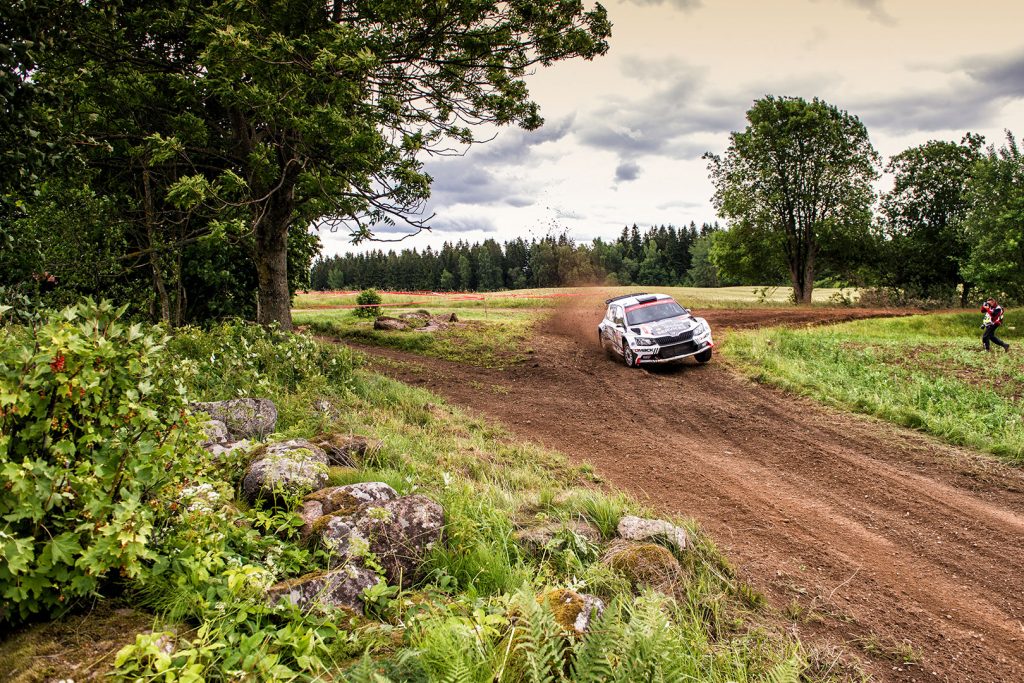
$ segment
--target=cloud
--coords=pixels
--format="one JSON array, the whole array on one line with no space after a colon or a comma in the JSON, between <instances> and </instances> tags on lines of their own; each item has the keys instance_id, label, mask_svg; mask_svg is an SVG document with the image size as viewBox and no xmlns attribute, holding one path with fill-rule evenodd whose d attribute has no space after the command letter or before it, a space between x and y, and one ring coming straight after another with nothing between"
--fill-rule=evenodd
<instances>
[{"instance_id":1,"label":"cloud","mask_svg":"<svg viewBox=\"0 0 1024 683\"><path fill-rule=\"evenodd\" d=\"M949 84L946 88L923 92L903 94L895 97L870 99L858 108L868 126L899 134L918 131L964 130L989 125L1008 101L1024 98L1024 51L999 57L969 58L946 68L950 75Z\"/></svg>"},{"instance_id":2,"label":"cloud","mask_svg":"<svg viewBox=\"0 0 1024 683\"><path fill-rule=\"evenodd\" d=\"M690 11L695 10L702 6L701 0L626 0L627 2L641 6L653 6L668 5L683 11Z\"/></svg>"},{"instance_id":3,"label":"cloud","mask_svg":"<svg viewBox=\"0 0 1024 683\"><path fill-rule=\"evenodd\" d=\"M642 170L639 164L634 161L621 161L615 171L615 177L616 181L623 182L635 180L640 176Z\"/></svg>"},{"instance_id":4,"label":"cloud","mask_svg":"<svg viewBox=\"0 0 1024 683\"><path fill-rule=\"evenodd\" d=\"M662 86L648 90L645 96L626 99L621 97L610 101L577 124L575 134L584 145L617 153L627 162L643 155L661 155L675 159L696 157L705 151L705 145L696 138L703 134L717 134L730 131L743 120L743 113L749 105L745 98L732 97L712 99L703 94L704 78L700 71L688 68L673 60L669 66L633 59L626 62L624 70L629 76L649 72L665 74L657 80Z\"/></svg>"},{"instance_id":5,"label":"cloud","mask_svg":"<svg viewBox=\"0 0 1024 683\"><path fill-rule=\"evenodd\" d=\"M883 25L890 26L896 25L897 21L886 9L882 0L842 0L847 4L855 6L866 11L872 19Z\"/></svg>"}]
</instances>

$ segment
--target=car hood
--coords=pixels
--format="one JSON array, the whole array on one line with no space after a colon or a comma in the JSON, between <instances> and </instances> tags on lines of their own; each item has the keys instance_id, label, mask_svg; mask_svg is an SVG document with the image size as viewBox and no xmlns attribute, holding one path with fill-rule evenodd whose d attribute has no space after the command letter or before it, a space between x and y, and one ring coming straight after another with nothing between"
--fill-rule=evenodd
<instances>
[{"instance_id":1,"label":"car hood","mask_svg":"<svg viewBox=\"0 0 1024 683\"><path fill-rule=\"evenodd\" d=\"M631 328L633 332L641 335L658 337L665 336L676 336L686 332L694 328L697 323L693 316L687 314L645 323Z\"/></svg>"}]
</instances>

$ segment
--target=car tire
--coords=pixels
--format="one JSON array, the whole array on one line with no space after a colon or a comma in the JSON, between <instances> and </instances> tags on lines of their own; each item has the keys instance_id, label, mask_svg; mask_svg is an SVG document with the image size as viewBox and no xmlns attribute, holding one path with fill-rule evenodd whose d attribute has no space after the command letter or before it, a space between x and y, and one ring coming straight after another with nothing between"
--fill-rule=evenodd
<instances>
[{"instance_id":1,"label":"car tire","mask_svg":"<svg viewBox=\"0 0 1024 683\"><path fill-rule=\"evenodd\" d=\"M624 340L623 343L623 353L622 353L624 362L627 367L633 368L637 366L637 358L635 353Z\"/></svg>"},{"instance_id":2,"label":"car tire","mask_svg":"<svg viewBox=\"0 0 1024 683\"><path fill-rule=\"evenodd\" d=\"M705 364L711 360L713 351L710 347L694 355L695 360L700 364Z\"/></svg>"}]
</instances>

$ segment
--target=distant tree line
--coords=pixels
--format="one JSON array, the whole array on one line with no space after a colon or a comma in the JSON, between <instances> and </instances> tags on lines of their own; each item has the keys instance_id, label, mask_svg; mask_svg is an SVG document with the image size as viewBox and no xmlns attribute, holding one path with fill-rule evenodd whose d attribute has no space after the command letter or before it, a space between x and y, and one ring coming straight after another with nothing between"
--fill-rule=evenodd
<instances>
[{"instance_id":1,"label":"distant tree line","mask_svg":"<svg viewBox=\"0 0 1024 683\"><path fill-rule=\"evenodd\" d=\"M518 238L499 244L494 238L471 244L465 241L447 242L439 249L405 249L399 252L376 250L316 259L311 270L311 286L317 290L333 290L375 288L391 290L478 291L598 284L620 284L717 286L724 283L708 257L713 235L722 230L717 223L698 226L692 221L689 226L662 225L641 230L636 224L624 228L616 240L606 241L599 238L587 243L578 243L565 234L529 240Z\"/></svg>"}]
</instances>

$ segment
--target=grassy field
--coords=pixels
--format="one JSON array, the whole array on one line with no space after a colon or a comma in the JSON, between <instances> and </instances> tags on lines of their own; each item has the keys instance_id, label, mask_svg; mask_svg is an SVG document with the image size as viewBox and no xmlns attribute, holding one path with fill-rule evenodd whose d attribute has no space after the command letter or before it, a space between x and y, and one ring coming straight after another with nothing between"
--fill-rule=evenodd
<instances>
[{"instance_id":1,"label":"grassy field","mask_svg":"<svg viewBox=\"0 0 1024 683\"><path fill-rule=\"evenodd\" d=\"M571 288L518 290L511 292L481 293L404 293L383 295L383 313L389 317L424 309L442 321L455 313L460 324L444 326L435 332L373 330L372 320L354 316L356 293L328 292L307 292L298 294L293 311L294 322L320 336L391 348L483 367L503 367L522 360L531 353L529 341L533 324L556 306L575 299L600 308L606 298L638 291L639 287L581 287ZM646 288L669 294L685 305L698 308L724 308L785 305L789 295L789 289L778 288L762 291L752 287L701 288ZM826 304L839 289L820 289L815 292L815 301Z\"/></svg>"},{"instance_id":2,"label":"grassy field","mask_svg":"<svg viewBox=\"0 0 1024 683\"><path fill-rule=\"evenodd\" d=\"M297 311L292 315L296 324L304 326L318 336L378 346L382 346L483 367L503 367L524 359L531 351L529 342L531 330L539 312L514 308L490 310L476 309L430 308L430 312L442 321L440 329L426 333L415 329L399 331L382 331L373 329L373 319L359 318L347 309ZM453 312L459 317L456 324L445 322ZM387 315L395 315L413 309L388 310Z\"/></svg>"},{"instance_id":3,"label":"grassy field","mask_svg":"<svg viewBox=\"0 0 1024 683\"><path fill-rule=\"evenodd\" d=\"M568 298L583 298L599 300L638 291L649 291L670 294L685 305L712 308L788 304L791 291L785 287L759 287L751 286L714 288L625 286L627 287L585 287L532 289L482 293L409 293L384 295L384 307L401 311L420 308L443 310L531 308L551 308ZM327 309L355 306L356 292L299 292L294 303L294 309L299 312L315 309ZM814 291L813 299L816 304L828 304L835 295L840 294L855 298L854 289L819 288Z\"/></svg>"},{"instance_id":4,"label":"grassy field","mask_svg":"<svg viewBox=\"0 0 1024 683\"><path fill-rule=\"evenodd\" d=\"M981 352L979 314L965 313L868 320L809 329L771 329L731 333L719 349L732 361L755 379L815 398L829 404L873 415L898 424L925 431L953 443L989 452L1016 464L1024 464L1024 350L1022 333L1014 328L1011 318L998 334L1014 347L1010 355L997 348L991 355Z\"/></svg>"}]
</instances>

